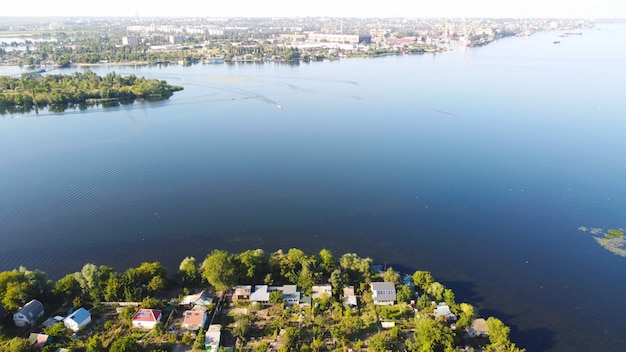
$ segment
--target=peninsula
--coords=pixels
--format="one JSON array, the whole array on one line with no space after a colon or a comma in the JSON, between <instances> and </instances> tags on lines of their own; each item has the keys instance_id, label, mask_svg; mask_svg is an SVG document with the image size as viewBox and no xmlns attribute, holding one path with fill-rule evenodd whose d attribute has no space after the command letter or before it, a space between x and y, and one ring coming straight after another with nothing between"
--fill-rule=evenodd
<instances>
[{"instance_id":1,"label":"peninsula","mask_svg":"<svg viewBox=\"0 0 626 352\"><path fill-rule=\"evenodd\" d=\"M391 268L372 265L372 260L349 252L337 258L325 248L316 255L310 255L294 248L285 251L279 250L269 255L259 248L234 254L215 249L199 264L194 257L183 258L176 275L168 276L166 268L157 261L119 272L110 267L87 264L79 272L68 274L55 282L47 279L43 271L23 268L0 273L0 311L3 323L0 330L0 350L31 351L35 345L47 352L61 348L85 352L234 350L241 351L471 351L475 350L522 352L508 338L510 329L495 317L482 318L471 304L457 302L453 291L434 279L430 272L419 270L405 276Z\"/></svg>"}]
</instances>

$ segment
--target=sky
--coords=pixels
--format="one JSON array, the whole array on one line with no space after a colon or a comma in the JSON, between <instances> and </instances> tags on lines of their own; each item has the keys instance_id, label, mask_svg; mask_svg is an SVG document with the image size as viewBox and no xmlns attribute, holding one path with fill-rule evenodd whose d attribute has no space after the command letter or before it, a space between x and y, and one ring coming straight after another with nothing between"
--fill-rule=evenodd
<instances>
[{"instance_id":1,"label":"sky","mask_svg":"<svg viewBox=\"0 0 626 352\"><path fill-rule=\"evenodd\" d=\"M329 16L334 17L508 17L514 18L527 17L584 18L626 18L626 0L458 0L432 0L428 1L394 0L375 1L333 0L300 1L288 0L232 0L189 2L182 3L148 0L115 0L101 1L65 0L59 3L47 0L31 0L27 4L16 1L3 2L0 17L31 16L120 16L131 17L137 14L141 17L293 17Z\"/></svg>"}]
</instances>

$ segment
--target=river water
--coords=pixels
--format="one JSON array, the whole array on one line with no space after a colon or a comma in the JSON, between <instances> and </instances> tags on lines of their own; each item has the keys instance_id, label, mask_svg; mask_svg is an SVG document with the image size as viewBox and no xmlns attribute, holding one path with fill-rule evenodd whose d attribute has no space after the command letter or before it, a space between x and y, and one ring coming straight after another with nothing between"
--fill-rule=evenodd
<instances>
[{"instance_id":1,"label":"river water","mask_svg":"<svg viewBox=\"0 0 626 352\"><path fill-rule=\"evenodd\" d=\"M236 252L260 247L269 252L295 247L313 253L327 247L337 255L351 251L406 272L429 269L438 280L454 290L458 299L474 304L483 316L495 315L512 327L512 340L529 351L626 351L622 299L626 290L626 258L608 252L577 227L626 228L625 100L623 85L626 80L626 27L606 24L554 42L559 32L544 32L528 37L504 39L479 48L454 47L449 52L416 56L399 56L292 65L270 63L225 65L93 67L98 74L112 72L158 78L186 88L166 101L57 113L3 115L0 120L0 271L23 266L45 270L52 279L77 270L86 262L109 265L121 270L145 261L161 260L174 272L185 255L203 259L214 247Z\"/></svg>"}]
</instances>

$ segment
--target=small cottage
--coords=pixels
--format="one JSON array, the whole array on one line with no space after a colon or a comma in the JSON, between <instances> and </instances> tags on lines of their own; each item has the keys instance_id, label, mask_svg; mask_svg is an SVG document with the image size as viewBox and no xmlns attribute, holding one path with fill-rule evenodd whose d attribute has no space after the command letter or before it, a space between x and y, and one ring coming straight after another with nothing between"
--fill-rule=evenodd
<instances>
[{"instance_id":1,"label":"small cottage","mask_svg":"<svg viewBox=\"0 0 626 352\"><path fill-rule=\"evenodd\" d=\"M161 320L162 314L161 310L149 309L140 309L135 315L132 320L132 325L136 328L147 329L147 330L151 329Z\"/></svg>"},{"instance_id":2,"label":"small cottage","mask_svg":"<svg viewBox=\"0 0 626 352\"><path fill-rule=\"evenodd\" d=\"M205 310L199 309L192 310L188 310L184 312L183 317L184 315L182 326L182 328L189 330L196 331L202 329L206 323L208 314Z\"/></svg>"},{"instance_id":3,"label":"small cottage","mask_svg":"<svg viewBox=\"0 0 626 352\"><path fill-rule=\"evenodd\" d=\"M79 330L87 325L91 322L91 313L86 309L81 307L68 316L63 320L64 325L69 329L75 332L79 331Z\"/></svg>"},{"instance_id":4,"label":"small cottage","mask_svg":"<svg viewBox=\"0 0 626 352\"><path fill-rule=\"evenodd\" d=\"M466 328L466 331L469 337L473 338L482 337L486 337L488 336L488 332L486 323L485 319L481 318L480 318L473 320L473 321L471 326Z\"/></svg>"},{"instance_id":5,"label":"small cottage","mask_svg":"<svg viewBox=\"0 0 626 352\"><path fill-rule=\"evenodd\" d=\"M35 347L37 348L41 348L51 341L51 340L50 336L45 334L39 333L31 333L28 339L31 344Z\"/></svg>"},{"instance_id":6,"label":"small cottage","mask_svg":"<svg viewBox=\"0 0 626 352\"><path fill-rule=\"evenodd\" d=\"M323 295L328 295L328 297L332 297L332 287L329 283L325 285L316 285L312 286L312 298L314 299L318 299L322 298Z\"/></svg>"},{"instance_id":7,"label":"small cottage","mask_svg":"<svg viewBox=\"0 0 626 352\"><path fill-rule=\"evenodd\" d=\"M44 315L44 308L42 303L34 299L29 302L21 309L13 315L14 324L18 327L23 327L27 325L34 326L38 318Z\"/></svg>"},{"instance_id":8,"label":"small cottage","mask_svg":"<svg viewBox=\"0 0 626 352\"><path fill-rule=\"evenodd\" d=\"M238 285L234 287L233 300L249 300L252 292L252 286L250 285Z\"/></svg>"},{"instance_id":9,"label":"small cottage","mask_svg":"<svg viewBox=\"0 0 626 352\"><path fill-rule=\"evenodd\" d=\"M355 296L355 291L354 286L345 286L343 290L343 298L342 300L343 304L348 306L352 308L356 307L358 303L357 298L356 294Z\"/></svg>"},{"instance_id":10,"label":"small cottage","mask_svg":"<svg viewBox=\"0 0 626 352\"><path fill-rule=\"evenodd\" d=\"M372 295L373 301L375 305L394 305L396 300L396 291L394 283L390 282L372 282L371 285Z\"/></svg>"}]
</instances>

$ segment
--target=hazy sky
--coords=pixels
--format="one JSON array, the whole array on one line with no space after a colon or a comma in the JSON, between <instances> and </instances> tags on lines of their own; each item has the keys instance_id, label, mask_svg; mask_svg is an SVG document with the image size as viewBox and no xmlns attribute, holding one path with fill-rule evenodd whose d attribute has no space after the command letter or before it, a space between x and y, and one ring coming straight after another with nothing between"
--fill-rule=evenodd
<instances>
[{"instance_id":1,"label":"hazy sky","mask_svg":"<svg viewBox=\"0 0 626 352\"><path fill-rule=\"evenodd\" d=\"M463 0L432 0L428 1L392 0L375 1L333 0L298 1L290 0L254 0L186 1L122 0L94 1L75 0L53 1L33 0L26 2L8 0L3 2L0 16L134 16L137 11L140 17L169 16L219 17L224 16L254 16L258 17L285 16L388 17L547 17L579 17L590 18L603 17L622 18L626 17L626 0Z\"/></svg>"}]
</instances>

